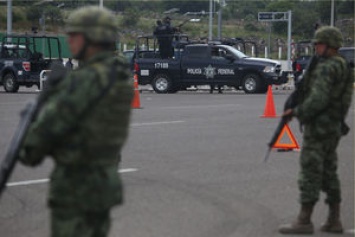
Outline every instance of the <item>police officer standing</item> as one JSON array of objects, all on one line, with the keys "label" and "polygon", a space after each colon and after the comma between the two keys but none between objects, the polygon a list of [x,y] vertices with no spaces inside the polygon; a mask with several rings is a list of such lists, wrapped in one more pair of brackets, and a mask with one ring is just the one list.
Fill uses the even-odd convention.
[{"label": "police officer standing", "polygon": [[168,48],[167,50],[168,54],[168,58],[172,58],[174,55],[174,48],[173,44],[174,34],[179,31],[179,29],[173,26],[172,26],[171,22],[171,18],[168,16],[167,16],[163,19],[163,23],[166,28],[166,33],[168,37]]},{"label": "police officer standing", "polygon": [[158,19],[156,23],[157,25],[153,33],[157,38],[159,48],[159,52],[162,59],[165,59],[169,57],[170,43],[169,39],[167,34],[168,34],[166,25],[163,25],[162,21]]},{"label": "police officer standing", "polygon": [[159,46],[159,50],[161,58],[163,59],[172,58],[174,55],[174,51],[173,42],[174,34],[177,30],[176,28],[171,26],[171,18],[167,16],[163,19],[163,23],[159,20],[157,21],[157,25],[154,31],[154,34],[157,38]]},{"label": "police officer standing", "polygon": [[132,83],[129,79],[129,66],[114,54],[117,31],[116,20],[113,14],[107,10],[96,7],[86,7],[75,11],[68,18],[66,28],[70,50],[74,59],[79,60],[79,68],[62,77],[60,81],[51,88],[51,94],[45,102],[36,119],[32,124],[26,137],[20,155],[21,160],[25,165],[35,166],[42,162],[45,156],[51,156],[56,164],[51,176],[51,180],[48,204],[51,210],[51,237],[103,237],[108,235],[110,224],[110,211],[112,207],[123,203],[123,193],[121,180],[118,171],[121,149],[127,137],[133,92]]},{"label": "police officer standing", "polygon": [[303,141],[303,145],[300,157],[300,173],[299,178],[300,200],[301,208],[298,217],[292,224],[284,225],[279,228],[279,232],[283,234],[311,234],[314,230],[311,218],[313,209],[319,198],[320,191],[325,192],[326,196],[325,202],[329,205],[329,214],[325,224],[322,225],[321,231],[335,233],[342,233],[343,229],[340,217],[341,192],[340,183],[337,173],[337,161],[338,159],[336,151],[341,136],[346,134],[349,129],[344,121],[346,115],[351,104],[353,89],[353,83],[354,79],[353,74],[344,58],[338,54],[338,49],[343,45],[343,38],[339,30],[334,27],[325,26],[318,29],[315,34],[314,42],[316,55],[320,58],[313,70],[307,70],[302,82],[299,102],[295,109],[289,109],[284,112],[284,116],[293,116],[297,118],[304,127]]}]

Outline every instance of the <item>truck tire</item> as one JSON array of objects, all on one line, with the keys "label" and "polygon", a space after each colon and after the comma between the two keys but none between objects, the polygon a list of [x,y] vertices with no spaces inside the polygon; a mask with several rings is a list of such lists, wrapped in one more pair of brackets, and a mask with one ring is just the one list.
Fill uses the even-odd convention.
[{"label": "truck tire", "polygon": [[242,86],[244,91],[249,94],[254,93],[258,93],[260,89],[261,85],[261,81],[259,76],[256,74],[248,74],[243,78],[243,82]]},{"label": "truck tire", "polygon": [[154,78],[152,84],[152,86],[155,92],[158,93],[170,93],[173,91],[173,87],[172,80],[165,74],[157,74]]},{"label": "truck tire", "polygon": [[19,86],[15,77],[12,73],[9,73],[5,75],[3,79],[3,85],[6,92],[14,93],[19,91]]}]

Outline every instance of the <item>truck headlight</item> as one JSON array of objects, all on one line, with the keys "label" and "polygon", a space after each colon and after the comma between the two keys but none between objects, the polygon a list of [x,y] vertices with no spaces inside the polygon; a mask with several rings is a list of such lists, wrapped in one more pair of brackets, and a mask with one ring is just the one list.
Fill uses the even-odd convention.
[{"label": "truck headlight", "polygon": [[275,72],[276,67],[272,66],[266,66],[263,71],[263,72],[267,73],[271,73]]}]

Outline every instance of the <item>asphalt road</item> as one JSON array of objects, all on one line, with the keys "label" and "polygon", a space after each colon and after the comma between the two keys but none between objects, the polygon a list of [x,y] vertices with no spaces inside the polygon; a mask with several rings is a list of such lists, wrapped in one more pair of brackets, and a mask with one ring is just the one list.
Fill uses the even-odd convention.
[{"label": "asphalt road", "polygon": [[[278,118],[260,118],[264,111],[266,95],[247,95],[242,92],[228,91],[222,94],[210,94],[206,91],[191,91],[174,94],[162,95],[144,91],[140,97],[142,109],[134,109],[129,139],[123,151],[123,161],[120,168],[125,186],[125,204],[112,212],[113,222],[110,237],[273,237],[282,236],[277,233],[278,224],[293,221],[298,211],[298,197],[297,180],[299,151],[281,152],[272,151],[268,163],[263,162],[268,142],[278,122]],[[52,167],[52,162],[48,160],[35,169],[18,165],[0,202],[0,237],[42,237],[49,236],[49,213],[45,203],[48,187],[47,179]],[[354,236],[354,106],[347,117],[352,130],[350,134],[342,139],[339,149],[339,172],[343,190],[342,221],[347,232],[340,236]],[[7,94],[0,90],[0,161],[4,155],[17,124],[19,112],[29,100],[35,98],[37,94],[32,88],[23,90],[16,94]],[[317,204],[313,219],[316,229],[314,236],[334,236],[319,232],[319,227],[326,217],[326,208],[322,194],[321,201]],[[291,91],[274,90],[273,96],[277,113],[280,114],[285,100]],[[292,121],[290,127],[298,142],[302,144],[302,138],[296,121]]]}]

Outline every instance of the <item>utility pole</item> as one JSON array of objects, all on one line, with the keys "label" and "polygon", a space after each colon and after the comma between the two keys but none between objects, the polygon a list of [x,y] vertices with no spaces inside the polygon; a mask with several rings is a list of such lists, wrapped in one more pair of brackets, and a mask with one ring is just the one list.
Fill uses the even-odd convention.
[{"label": "utility pole", "polygon": [[331,0],[331,20],[330,25],[333,26],[334,26],[334,0]]},{"label": "utility pole", "polygon": [[218,14],[218,29],[217,36],[220,41],[221,37],[221,29],[222,13],[222,9],[220,5],[219,10],[217,14]]},{"label": "utility pole", "polygon": [[103,0],[100,0],[99,6],[102,10],[103,8]]},{"label": "utility pole", "polygon": [[292,41],[291,37],[292,21],[292,12],[293,11],[289,10],[287,15],[288,17],[288,35],[287,39],[288,37],[287,43],[288,41],[287,46],[288,44],[287,49],[287,58],[288,66],[288,70],[291,70],[292,63],[291,62],[291,41]]},{"label": "utility pole", "polygon": [[12,0],[7,0],[7,33],[9,36],[12,32]]},{"label": "utility pole", "polygon": [[209,9],[210,7],[209,14],[209,34],[208,39],[211,40],[212,40],[213,34],[212,30],[213,24],[213,0],[210,0],[210,4]]},{"label": "utility pole", "polygon": [[219,0],[219,4],[218,19],[218,38],[220,41],[221,37],[222,21],[222,11],[223,9],[226,5],[225,0]]}]

